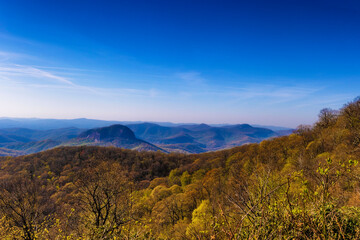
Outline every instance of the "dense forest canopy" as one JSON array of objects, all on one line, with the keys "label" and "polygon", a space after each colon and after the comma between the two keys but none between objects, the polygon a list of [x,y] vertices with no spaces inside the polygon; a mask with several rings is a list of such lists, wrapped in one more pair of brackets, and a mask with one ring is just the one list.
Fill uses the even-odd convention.
[{"label": "dense forest canopy", "polygon": [[358,162],[360,158],[360,99],[356,99],[339,110],[324,109],[320,112],[318,121],[312,126],[299,126],[294,134],[226,150],[192,155],[155,152],[140,152],[115,148],[95,147],[64,147],[21,157],[1,157],[0,162],[0,239],[7,239],[360,239],[360,170]]}]

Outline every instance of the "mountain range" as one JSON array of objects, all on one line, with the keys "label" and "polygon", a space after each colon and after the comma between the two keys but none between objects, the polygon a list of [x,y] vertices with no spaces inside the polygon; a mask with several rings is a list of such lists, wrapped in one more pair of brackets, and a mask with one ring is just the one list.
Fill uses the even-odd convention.
[{"label": "mountain range", "polygon": [[[9,128],[24,128],[40,130],[48,130],[64,128],[73,128],[88,129],[95,128],[104,127],[116,124],[120,124],[124,125],[144,123],[144,121],[112,121],[92,119],[83,118],[71,119],[52,119],[30,118],[20,118],[0,117],[0,129]],[[161,122],[148,122],[168,127],[173,127],[187,125],[199,125],[194,123],[183,123]],[[274,131],[285,130],[293,130],[290,128],[277,126],[263,125],[252,125],[253,127],[266,128]],[[230,126],[233,124],[228,124],[209,124],[210,126],[217,127]]]},{"label": "mountain range", "polygon": [[[80,146],[84,145],[101,146],[110,146],[143,151],[179,152],[184,153],[199,153],[224,149],[249,143],[259,142],[268,138],[289,134],[293,130],[279,127],[273,130],[261,127],[255,127],[248,124],[228,125],[220,125],[214,126],[203,124],[146,123],[132,122],[117,122],[87,119],[62,120],[52,119],[8,119],[2,118],[0,121],[0,156],[13,156],[30,154],[61,146]],[[48,129],[51,127],[55,129]]]},{"label": "mountain range", "polygon": [[278,136],[277,133],[269,129],[253,127],[247,124],[233,125],[221,127],[214,127],[204,124],[181,125],[176,127],[168,127],[150,123],[144,123],[140,124],[131,124],[127,126],[134,131],[135,135],[144,140],[152,143],[167,151],[173,151],[189,153],[198,153],[223,149],[241,145],[248,143],[258,142],[267,138]]}]

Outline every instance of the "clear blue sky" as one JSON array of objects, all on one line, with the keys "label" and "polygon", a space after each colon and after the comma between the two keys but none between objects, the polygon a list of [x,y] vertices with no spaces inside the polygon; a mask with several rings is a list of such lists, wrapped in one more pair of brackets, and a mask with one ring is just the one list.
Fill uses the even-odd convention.
[{"label": "clear blue sky", "polygon": [[194,0],[132,1],[86,1],[66,0],[56,1],[0,0],[0,117],[76,118],[81,117],[111,120],[125,120],[224,123],[250,123],[295,127],[300,124],[311,124],[316,120],[319,110],[326,107],[339,108],[345,103],[360,95],[360,1],[313,0],[259,1]]}]

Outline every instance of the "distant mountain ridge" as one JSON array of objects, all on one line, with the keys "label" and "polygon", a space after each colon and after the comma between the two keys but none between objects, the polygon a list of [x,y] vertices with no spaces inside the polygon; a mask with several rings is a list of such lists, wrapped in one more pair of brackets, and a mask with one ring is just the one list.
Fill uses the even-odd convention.
[{"label": "distant mountain ridge", "polygon": [[26,118],[0,118],[0,128],[25,128],[37,130],[49,130],[63,128],[74,128],[89,129],[93,128],[109,126],[115,124],[120,124],[125,122],[99,120],[82,118],[76,119],[48,119]]},{"label": "distant mountain ridge", "polygon": [[82,133],[77,137],[80,138],[85,138],[90,139],[94,141],[99,141],[109,139],[119,138],[128,139],[136,139],[135,135],[128,127],[121,125],[117,124],[119,125],[114,125],[107,127],[92,129],[86,131]]},{"label": "distant mountain ridge", "polygon": [[133,130],[136,136],[169,151],[174,151],[190,153],[197,153],[209,151],[213,151],[237,146],[248,143],[252,143],[261,141],[267,138],[278,136],[278,134],[272,130],[261,128],[255,128],[247,124],[231,125],[223,127],[212,127],[206,124],[188,125],[182,125],[174,127],[166,127],[151,123],[141,123],[139,124],[131,124],[127,126],[132,130]]},{"label": "distant mountain ridge", "polygon": [[[21,127],[9,128],[1,128],[5,125],[7,126],[11,123],[10,119],[0,118],[0,155],[23,155],[37,152],[60,146],[73,146],[86,145],[111,146],[131,149],[135,149],[141,151],[157,151],[191,153],[199,153],[224,149],[249,143],[259,142],[268,138],[290,134],[293,130],[284,128],[278,127],[279,131],[274,131],[266,128],[256,127],[246,124],[215,126],[204,124],[177,124],[165,123],[166,126],[154,123],[134,123],[120,124],[107,121],[86,119],[62,120],[50,119],[49,121],[45,119],[26,119],[22,122],[23,119],[17,119],[22,125],[33,124],[39,129],[19,128]],[[64,128],[46,129],[50,127],[64,126],[64,123],[68,127]],[[100,125],[100,127],[95,127],[87,128],[91,125]],[[43,126],[37,126],[42,123],[46,124]],[[105,127],[101,125],[111,123]],[[74,124],[74,126],[70,126],[67,125]]]},{"label": "distant mountain ridge", "polygon": [[61,145],[75,146],[80,145],[105,146],[111,146],[137,150],[142,151],[164,151],[156,146],[140,139],[136,138],[134,132],[124,125],[117,124],[107,127],[92,129],[86,131],[80,134],[77,138],[73,139],[66,143]]},{"label": "distant mountain ridge", "polygon": [[[62,128],[69,128],[90,129],[95,128],[104,127],[116,124],[126,125],[133,124],[152,123],[167,127],[187,126],[188,127],[201,125],[205,125],[213,127],[222,127],[231,126],[235,124],[211,124],[183,123],[160,122],[138,121],[114,121],[91,119],[84,118],[70,119],[53,119],[31,118],[20,118],[0,117],[0,129],[9,128],[24,128],[36,130],[52,130]],[[253,127],[266,128],[274,131],[283,130],[291,130],[291,128],[281,127],[277,126],[257,125],[252,125]]]}]

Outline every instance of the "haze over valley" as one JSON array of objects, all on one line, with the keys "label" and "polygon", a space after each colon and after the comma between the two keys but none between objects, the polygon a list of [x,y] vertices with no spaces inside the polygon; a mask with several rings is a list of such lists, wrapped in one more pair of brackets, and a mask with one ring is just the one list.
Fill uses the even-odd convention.
[{"label": "haze over valley", "polygon": [[257,142],[273,137],[290,134],[292,129],[277,127],[269,127],[274,129],[273,130],[263,127],[253,127],[247,124],[243,124],[218,126],[212,126],[204,124],[184,124],[162,123],[139,123],[107,121],[88,119],[61,120],[59,119],[24,119],[4,118],[0,120],[0,155],[6,156],[7,155],[14,156],[34,153],[61,146],[81,146],[85,145],[102,146],[110,146],[143,151],[181,152],[182,153],[199,153],[209,151],[214,151]]}]

